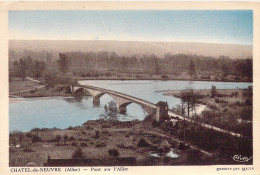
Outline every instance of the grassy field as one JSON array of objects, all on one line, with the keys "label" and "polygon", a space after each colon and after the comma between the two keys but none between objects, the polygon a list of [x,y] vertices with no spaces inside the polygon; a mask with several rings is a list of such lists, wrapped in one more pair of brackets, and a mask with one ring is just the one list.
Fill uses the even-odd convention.
[{"label": "grassy field", "polygon": [[[140,121],[126,122],[120,122],[118,121],[113,123],[102,120],[98,120],[96,121],[87,121],[84,125],[77,127],[72,127],[63,130],[55,129],[33,130],[30,132],[22,133],[22,138],[19,142],[19,136],[20,134],[14,133],[10,135],[11,139],[10,145],[14,145],[14,143],[21,146],[19,147],[10,146],[10,166],[24,166],[30,162],[34,162],[38,166],[42,166],[47,160],[48,155],[53,159],[68,159],[72,158],[73,153],[77,148],[81,148],[85,158],[96,158],[100,159],[112,157],[108,153],[110,149],[116,149],[119,153],[119,157],[136,157],[138,165],[174,165],[199,164],[207,160],[211,159],[208,155],[200,153],[195,156],[200,156],[195,159],[202,161],[200,162],[191,162],[190,156],[193,149],[188,146],[180,147],[180,144],[184,144],[174,137],[168,137],[169,134],[157,128],[152,127],[150,124]],[[174,153],[178,154],[179,158],[171,158],[167,157],[153,158],[149,155],[150,152],[158,150],[162,146],[174,149]],[[150,145],[140,146],[139,142],[142,137]],[[32,142],[32,135],[37,135],[41,140],[36,142]],[[59,143],[57,141],[57,135],[61,135],[61,139]],[[65,144],[64,136],[68,136],[68,139]],[[209,160],[207,164],[211,163]]]},{"label": "grassy field", "polygon": [[13,78],[11,82],[9,82],[9,91],[10,93],[14,92],[27,90],[32,89],[38,86],[39,86],[39,84],[32,81],[28,80],[25,79],[24,81],[20,78]]}]

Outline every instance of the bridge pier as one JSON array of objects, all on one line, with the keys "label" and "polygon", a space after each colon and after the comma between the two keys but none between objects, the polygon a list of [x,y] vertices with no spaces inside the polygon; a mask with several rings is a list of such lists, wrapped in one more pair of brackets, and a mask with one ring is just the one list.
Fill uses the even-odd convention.
[{"label": "bridge pier", "polygon": [[93,97],[93,105],[95,106],[99,106],[100,104],[100,98],[97,98]]},{"label": "bridge pier", "polygon": [[127,111],[126,106],[119,106],[118,109],[118,113],[122,114],[126,114]]}]

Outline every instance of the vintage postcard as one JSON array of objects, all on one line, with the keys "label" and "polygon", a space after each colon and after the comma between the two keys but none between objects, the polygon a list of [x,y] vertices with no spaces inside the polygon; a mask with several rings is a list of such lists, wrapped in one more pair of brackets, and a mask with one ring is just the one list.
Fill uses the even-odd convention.
[{"label": "vintage postcard", "polygon": [[252,2],[204,2],[65,2],[1,2],[1,9],[1,72],[1,144],[0,174],[18,174],[49,173],[64,174],[68,173],[83,174],[92,173],[139,174],[143,173],[158,174],[172,174],[176,172],[187,174],[259,174],[259,108],[259,50],[260,4]]}]

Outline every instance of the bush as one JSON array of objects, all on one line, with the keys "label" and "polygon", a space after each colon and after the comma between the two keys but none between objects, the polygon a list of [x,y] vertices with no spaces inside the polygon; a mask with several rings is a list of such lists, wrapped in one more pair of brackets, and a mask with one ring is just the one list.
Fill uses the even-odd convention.
[{"label": "bush", "polygon": [[104,130],[103,129],[102,134],[107,135],[111,135],[108,130]]},{"label": "bush", "polygon": [[109,155],[114,157],[118,157],[119,155],[119,151],[116,149],[109,149]]},{"label": "bush", "polygon": [[31,139],[32,143],[39,142],[41,142],[41,137],[40,137],[37,135],[33,135]]},{"label": "bush", "polygon": [[136,146],[132,145],[134,144],[126,145],[124,143],[120,143],[116,145],[117,147],[127,149],[136,149]]},{"label": "bush", "polygon": [[166,79],[170,78],[166,75],[162,75],[161,78]]},{"label": "bush", "polygon": [[241,105],[240,101],[237,101],[233,104],[236,106],[240,106]]},{"label": "bush", "polygon": [[109,72],[104,74],[108,77],[112,76],[113,75]]},{"label": "bush", "polygon": [[86,134],[85,130],[81,130],[81,132],[84,136]]},{"label": "bush", "polygon": [[178,149],[181,150],[185,150],[185,143],[184,142],[180,142],[178,145]]},{"label": "bush", "polygon": [[31,148],[31,147],[27,147],[22,150],[25,152],[34,152],[36,151]]},{"label": "bush", "polygon": [[85,143],[80,143],[80,146],[82,147],[86,147],[89,146]]},{"label": "bush", "polygon": [[70,126],[66,129],[70,130],[74,130],[75,129],[71,126]]},{"label": "bush", "polygon": [[104,142],[97,142],[95,146],[96,147],[106,147],[108,145]]},{"label": "bush", "polygon": [[166,153],[170,151],[170,148],[171,146],[167,140],[164,140],[160,145],[159,149],[158,147],[159,151],[161,148],[163,152]]},{"label": "bush", "polygon": [[103,128],[111,128],[111,125],[109,123],[105,123],[100,126]]},{"label": "bush", "polygon": [[149,147],[150,145],[147,140],[142,137],[141,137],[138,142],[137,146],[140,147]]},{"label": "bush", "polygon": [[248,99],[246,99],[245,104],[246,105],[252,105],[252,100]]},{"label": "bush", "polygon": [[101,134],[100,130],[95,130],[95,134],[94,138],[98,139],[99,137],[100,139]]},{"label": "bush", "polygon": [[70,145],[73,146],[77,146],[78,145],[77,142],[74,142]]},{"label": "bush", "polygon": [[81,148],[77,148],[73,153],[72,158],[74,159],[81,158],[85,158],[85,155],[83,153]]},{"label": "bush", "polygon": [[75,141],[75,137],[74,136],[70,136],[69,139],[69,141]]},{"label": "bush", "polygon": [[33,134],[32,136],[32,132],[31,134],[30,132],[26,134],[26,137],[31,138],[32,138]]}]

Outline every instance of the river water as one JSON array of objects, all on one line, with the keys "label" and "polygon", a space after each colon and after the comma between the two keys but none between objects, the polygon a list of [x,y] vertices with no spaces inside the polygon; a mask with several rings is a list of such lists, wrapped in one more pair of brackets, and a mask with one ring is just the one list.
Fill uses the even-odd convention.
[{"label": "river water", "polygon": [[[103,95],[100,99],[100,106],[93,106],[92,97],[86,96],[80,99],[71,98],[55,97],[18,99],[15,103],[9,103],[9,131],[19,130],[20,131],[28,131],[35,127],[40,128],[51,128],[55,127],[60,128],[67,128],[70,126],[78,126],[89,120],[93,120],[98,119],[101,114],[104,114],[104,106],[114,99],[108,95]],[[167,90],[198,89],[210,89],[212,85],[215,85],[217,89],[225,89],[248,88],[248,86],[252,86],[252,83],[222,82],[192,81],[176,81],[172,80],[168,81],[150,80],[129,80],[125,81],[115,80],[100,80],[96,81],[92,80],[79,81],[80,84],[85,85],[90,85],[108,89],[120,92],[149,101],[156,104],[159,101],[167,101],[170,109],[171,108],[176,105],[180,104],[180,99],[170,96],[163,95],[160,91]],[[145,119],[146,113],[139,105],[133,103],[127,106],[127,115],[120,115],[120,120],[132,120],[136,119],[141,120]]]}]

